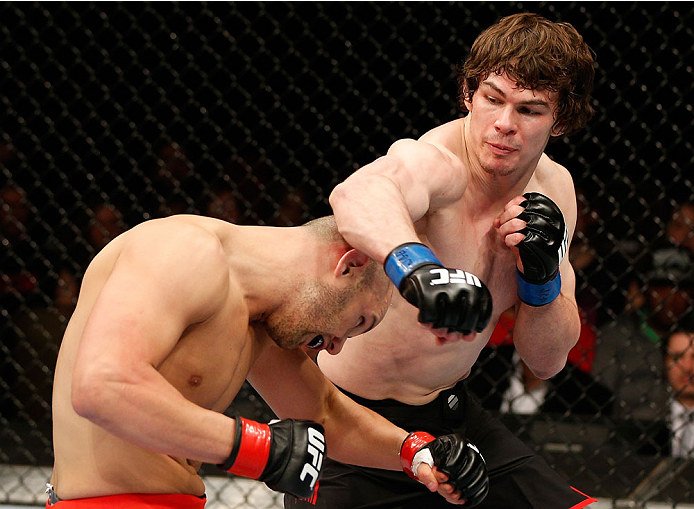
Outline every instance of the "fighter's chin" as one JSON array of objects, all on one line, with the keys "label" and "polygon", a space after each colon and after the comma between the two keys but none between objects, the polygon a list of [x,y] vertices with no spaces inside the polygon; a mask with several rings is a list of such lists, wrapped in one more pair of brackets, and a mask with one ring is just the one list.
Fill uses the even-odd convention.
[{"label": "fighter's chin", "polygon": [[280,334],[274,334],[268,331],[268,335],[273,342],[279,347],[285,350],[291,350],[296,348],[302,346],[305,338],[304,336],[291,336]]},{"label": "fighter's chin", "polygon": [[517,166],[510,166],[506,164],[496,164],[488,162],[484,163],[484,161],[481,165],[482,169],[488,174],[495,177],[505,177],[514,174],[517,170]]},{"label": "fighter's chin", "polygon": [[289,341],[282,339],[278,339],[272,338],[275,344],[279,347],[285,350],[291,350],[301,346],[301,343],[296,341]]}]

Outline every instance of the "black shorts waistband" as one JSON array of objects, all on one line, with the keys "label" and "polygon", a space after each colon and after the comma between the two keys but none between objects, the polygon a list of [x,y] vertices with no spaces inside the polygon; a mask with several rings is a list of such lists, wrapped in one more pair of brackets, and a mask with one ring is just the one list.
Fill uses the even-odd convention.
[{"label": "black shorts waistband", "polygon": [[[408,429],[405,423],[415,423],[423,419],[435,422],[438,425],[455,428],[461,425],[464,419],[468,400],[468,396],[464,381],[460,381],[454,387],[441,391],[433,401],[422,405],[411,405],[392,399],[371,400],[354,394],[338,386],[338,389],[357,403],[376,412],[404,428]],[[398,422],[402,418],[402,423]]]}]

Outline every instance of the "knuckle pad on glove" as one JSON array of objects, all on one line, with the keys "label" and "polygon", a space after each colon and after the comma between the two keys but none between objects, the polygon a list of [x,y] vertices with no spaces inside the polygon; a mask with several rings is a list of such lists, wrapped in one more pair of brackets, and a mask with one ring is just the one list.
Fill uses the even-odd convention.
[{"label": "knuckle pad on glove", "polygon": [[419,297],[421,293],[418,289],[417,282],[413,279],[409,278],[403,281],[400,291],[403,297],[411,304],[419,308]]},{"label": "knuckle pad on glove", "polygon": [[562,241],[563,235],[557,230],[553,228],[549,234],[545,231],[537,231],[525,228],[524,230],[525,238],[517,245],[523,266],[523,273],[527,280],[531,282],[544,282],[552,277],[556,272],[558,268],[558,263],[557,252],[558,246]]},{"label": "knuckle pad on glove", "polygon": [[468,445],[467,441],[457,434],[441,436],[431,446],[437,468],[449,476],[448,483],[452,484],[456,492],[460,492],[462,498],[467,500],[465,507],[471,507],[480,503],[487,495],[489,488],[489,481],[486,466],[480,454]]},{"label": "knuckle pad on glove", "polygon": [[453,326],[455,323],[453,316],[454,315],[456,306],[451,305],[451,299],[447,292],[443,291],[437,294],[435,298],[436,320],[434,324],[434,328],[447,328]]},{"label": "knuckle pad on glove", "polygon": [[488,289],[476,276],[458,269],[447,269],[430,265],[418,268],[403,281],[399,290],[404,298],[419,309],[418,319],[420,323],[430,324],[437,329],[445,329],[449,332],[460,332],[467,335],[473,330],[482,331],[488,324],[491,313],[490,305],[491,297]]}]

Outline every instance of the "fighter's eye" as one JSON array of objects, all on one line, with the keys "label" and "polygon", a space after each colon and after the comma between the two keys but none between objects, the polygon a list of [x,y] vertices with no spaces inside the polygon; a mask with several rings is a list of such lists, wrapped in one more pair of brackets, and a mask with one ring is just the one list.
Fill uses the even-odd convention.
[{"label": "fighter's eye", "polygon": [[324,341],[324,340],[322,335],[316,335],[306,346],[313,349],[319,348],[323,345]]}]

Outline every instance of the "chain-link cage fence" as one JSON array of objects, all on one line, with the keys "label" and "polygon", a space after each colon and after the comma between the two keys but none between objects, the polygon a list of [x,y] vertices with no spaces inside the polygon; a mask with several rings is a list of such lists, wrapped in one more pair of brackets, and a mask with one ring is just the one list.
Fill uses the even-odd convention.
[{"label": "chain-link cage fence", "polygon": [[[574,24],[597,54],[594,118],[582,132],[549,144],[547,153],[572,171],[579,197],[579,221],[571,252],[583,322],[582,337],[561,374],[546,382],[533,380],[514,357],[511,344],[513,316],[504,315],[470,378],[470,387],[569,482],[592,495],[639,504],[652,499],[675,505],[694,501],[694,473],[669,415],[678,391],[668,385],[667,368],[685,362],[663,342],[670,331],[687,325],[692,313],[692,268],[694,203],[692,130],[694,20],[690,3],[473,3],[469,2],[309,3],[5,3],[0,4],[0,86],[1,289],[0,459],[4,468],[0,501],[17,501],[23,488],[40,504],[42,475],[30,474],[30,466],[51,470],[51,379],[63,330],[74,307],[81,277],[90,259],[115,235],[145,220],[177,213],[205,214],[244,224],[293,225],[331,212],[326,199],[333,187],[357,168],[383,154],[395,139],[419,136],[435,126],[458,117],[454,71],[477,35],[504,15],[527,10]],[[269,507],[278,500],[257,498],[253,487],[228,478],[207,478],[219,487],[215,507]],[[234,411],[263,421],[273,415],[248,385],[234,402]]]}]

